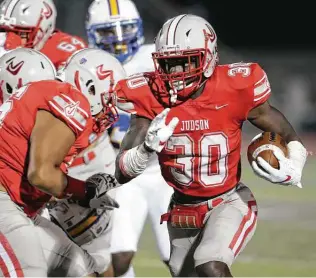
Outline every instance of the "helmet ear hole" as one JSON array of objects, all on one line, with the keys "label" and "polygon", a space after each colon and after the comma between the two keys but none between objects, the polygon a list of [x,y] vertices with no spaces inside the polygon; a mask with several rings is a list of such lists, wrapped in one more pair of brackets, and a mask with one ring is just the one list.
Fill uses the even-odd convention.
[{"label": "helmet ear hole", "polygon": [[9,95],[11,95],[13,91],[13,89],[9,83],[6,83],[6,90]]},{"label": "helmet ear hole", "polygon": [[90,85],[88,88],[88,90],[89,94],[95,96],[96,94],[95,86],[94,85]]}]

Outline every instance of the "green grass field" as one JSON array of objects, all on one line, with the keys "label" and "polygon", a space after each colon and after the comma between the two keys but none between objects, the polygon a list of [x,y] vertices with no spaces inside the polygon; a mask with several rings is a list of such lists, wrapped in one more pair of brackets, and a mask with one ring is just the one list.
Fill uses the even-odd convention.
[{"label": "green grass field", "polygon": [[[316,276],[316,186],[315,182],[316,172],[316,158],[310,158],[304,170],[303,185],[303,189],[291,187],[286,187],[271,184],[255,176],[245,160],[243,164],[243,177],[242,181],[252,189],[257,199],[259,208],[259,218],[257,230],[252,240],[247,247],[237,259],[233,266],[232,271],[234,276]],[[150,226],[146,225],[139,246],[139,251],[134,261],[135,272],[137,276],[170,276],[166,267],[160,262],[157,250]]]}]

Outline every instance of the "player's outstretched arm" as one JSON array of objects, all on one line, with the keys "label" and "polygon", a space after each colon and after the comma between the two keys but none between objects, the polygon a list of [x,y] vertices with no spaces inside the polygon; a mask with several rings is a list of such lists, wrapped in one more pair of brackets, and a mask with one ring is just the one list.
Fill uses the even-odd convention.
[{"label": "player's outstretched arm", "polygon": [[74,133],[67,125],[47,111],[42,110],[37,112],[36,120],[30,139],[30,147],[28,173],[27,172],[28,181],[34,186],[47,193],[57,197],[61,196],[67,184],[67,176],[61,171],[60,166],[74,142],[76,138]]},{"label": "player's outstretched arm", "polygon": [[[305,164],[307,156],[307,152],[300,139],[291,125],[284,115],[278,110],[272,106],[267,101],[262,104],[252,109],[248,115],[248,120],[255,126],[264,131],[274,132],[280,135],[288,144],[289,157],[287,158],[283,155],[279,153],[275,153],[275,154],[279,161],[280,169],[275,169],[262,159],[258,158],[258,161],[253,162],[252,166],[255,173],[271,182],[287,185],[295,185],[301,188],[301,179],[303,168]],[[265,170],[264,172],[261,168]]]},{"label": "player's outstretched arm", "polygon": [[[121,144],[119,153],[116,159],[116,167],[115,176],[119,183],[123,184],[129,181],[135,177],[126,174],[124,170],[129,165],[122,165],[124,162],[124,155],[127,151],[136,147],[139,152],[140,157],[144,156],[143,160],[145,163],[145,168],[147,164],[146,158],[150,159],[149,158],[153,152],[153,151],[146,149],[144,143],[147,132],[151,122],[149,119],[135,115],[132,114],[129,128],[123,139]],[[141,171],[141,169],[138,170]]]},{"label": "player's outstretched arm", "polygon": [[30,184],[45,192],[58,198],[70,197],[76,201],[81,205],[85,207],[107,209],[112,209],[118,207],[117,202],[105,193],[110,189],[117,186],[116,180],[110,175],[103,173],[96,174],[90,177],[85,181],[77,180],[63,173],[60,167],[76,139],[76,137],[72,130],[63,122],[55,117],[50,113],[46,111],[38,111],[35,124],[30,139],[30,157],[27,176]]}]

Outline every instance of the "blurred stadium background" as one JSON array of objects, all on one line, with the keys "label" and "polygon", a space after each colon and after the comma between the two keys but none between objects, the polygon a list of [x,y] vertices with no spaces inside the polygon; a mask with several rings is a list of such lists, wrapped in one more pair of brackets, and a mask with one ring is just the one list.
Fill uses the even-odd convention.
[{"label": "blurred stadium background", "polygon": [[[285,114],[301,135],[310,153],[309,159],[304,172],[303,189],[282,187],[270,184],[254,176],[243,153],[243,181],[253,189],[259,204],[259,224],[254,238],[233,266],[233,275],[238,276],[316,276],[316,189],[315,185],[316,145],[316,95],[314,91],[316,87],[316,36],[312,29],[315,19],[311,5],[305,2],[282,5],[278,8],[275,2],[195,0],[135,0],[144,22],[146,42],[151,43],[163,22],[170,17],[183,13],[191,13],[203,16],[209,20],[214,27],[220,40],[219,45],[221,63],[247,61],[258,62],[266,71],[270,79],[273,95],[270,102]],[[86,38],[84,24],[86,12],[91,0],[54,0],[58,9],[57,27],[64,31]],[[139,251],[134,262],[137,276],[169,276],[168,271],[159,260],[158,253],[148,224],[140,242]],[[254,134],[259,131],[246,124],[244,130],[244,149]]]}]

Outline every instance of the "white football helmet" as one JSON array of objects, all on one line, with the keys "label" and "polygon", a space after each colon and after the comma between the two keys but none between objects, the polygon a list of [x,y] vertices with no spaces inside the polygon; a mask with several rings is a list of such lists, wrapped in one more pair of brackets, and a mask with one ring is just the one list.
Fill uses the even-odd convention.
[{"label": "white football helmet", "polygon": [[52,34],[55,28],[57,12],[54,4],[52,0],[4,0],[0,6],[0,29],[17,33],[22,37],[26,37],[26,43],[23,47],[33,48],[37,50],[41,49]]},{"label": "white football helmet", "polygon": [[114,87],[119,80],[126,78],[126,73],[120,62],[108,52],[98,49],[87,48],[75,52],[68,60],[64,68],[59,71],[58,74],[61,80],[70,83],[83,93],[87,98],[89,100],[92,116],[94,116],[95,121],[94,132],[101,132],[112,125],[118,118],[118,114],[115,106],[116,102],[116,97],[114,91]]},{"label": "white football helmet", "polygon": [[144,42],[142,21],[135,5],[131,0],[94,0],[91,4],[88,10],[86,22],[86,29],[90,47],[96,47],[107,51],[111,53],[122,63],[129,61],[133,55],[137,52],[139,48]]},{"label": "white football helmet", "polygon": [[205,79],[211,76],[218,62],[217,41],[217,37],[215,32],[210,23],[201,17],[188,14],[184,14],[175,17],[167,21],[163,26],[155,39],[156,50],[153,54],[153,58],[157,75],[164,85],[171,96],[171,102],[174,102],[178,99],[182,100],[186,99],[199,88]]},{"label": "white football helmet", "polygon": [[43,54],[35,50],[26,48],[17,48],[10,51],[3,55],[0,59],[0,96],[3,102],[7,100],[15,90],[29,83],[44,80],[54,80],[56,77],[56,73],[55,68],[51,61]]}]

